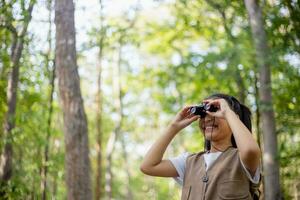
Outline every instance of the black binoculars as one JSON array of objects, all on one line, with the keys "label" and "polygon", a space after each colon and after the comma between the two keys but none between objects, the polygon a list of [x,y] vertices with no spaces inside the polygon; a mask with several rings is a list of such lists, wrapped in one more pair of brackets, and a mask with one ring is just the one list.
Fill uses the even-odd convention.
[{"label": "black binoculars", "polygon": [[195,115],[200,115],[201,118],[204,118],[206,115],[207,114],[206,111],[215,112],[218,110],[218,107],[217,107],[213,105],[203,104],[199,104],[201,105],[191,107],[190,110],[191,113]]}]

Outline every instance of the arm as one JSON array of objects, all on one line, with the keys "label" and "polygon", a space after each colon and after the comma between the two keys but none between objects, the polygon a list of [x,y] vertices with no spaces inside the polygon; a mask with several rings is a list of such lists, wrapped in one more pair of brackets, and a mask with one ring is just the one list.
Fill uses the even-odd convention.
[{"label": "arm", "polygon": [[175,168],[172,163],[168,160],[162,160],[164,154],[168,146],[172,140],[176,135],[181,130],[192,123],[192,122],[197,120],[200,117],[198,116],[191,115],[189,111],[191,107],[185,107],[177,114],[175,118],[170,124],[165,131],[152,146],[145,156],[140,168],[142,172],[148,175],[154,176],[167,177],[174,177],[179,176]]},{"label": "arm", "polygon": [[236,114],[231,110],[226,113],[226,117],[225,117],[233,133],[237,146],[239,153],[240,158],[245,166],[251,173],[251,175],[254,175],[257,168],[259,164],[260,156],[260,150],[258,145],[254,139],[252,135],[248,129],[240,120]]},{"label": "arm", "polygon": [[258,145],[254,139],[251,133],[248,129],[241,121],[235,112],[231,109],[225,99],[216,99],[214,100],[210,100],[206,101],[210,104],[213,104],[219,107],[219,110],[216,112],[208,112],[208,114],[212,115],[212,116],[224,118],[226,120],[230,127],[235,139],[237,147],[239,151],[239,155],[241,160],[247,169],[250,171],[251,175],[254,175],[257,168],[259,164],[260,156],[260,150]]}]

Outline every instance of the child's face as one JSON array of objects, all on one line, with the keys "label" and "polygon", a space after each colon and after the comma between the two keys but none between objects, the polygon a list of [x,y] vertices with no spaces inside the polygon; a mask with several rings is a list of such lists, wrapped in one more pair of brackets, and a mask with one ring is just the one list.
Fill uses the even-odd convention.
[{"label": "child's face", "polygon": [[200,118],[199,121],[199,127],[206,139],[215,142],[223,142],[221,141],[227,142],[231,140],[231,136],[232,132],[226,120],[222,118],[213,117],[207,114],[205,117],[206,118]]}]

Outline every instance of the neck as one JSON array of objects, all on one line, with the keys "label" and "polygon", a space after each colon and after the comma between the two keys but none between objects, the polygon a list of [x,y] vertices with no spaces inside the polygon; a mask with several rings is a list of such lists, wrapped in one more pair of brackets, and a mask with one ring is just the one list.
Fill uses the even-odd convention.
[{"label": "neck", "polygon": [[221,152],[219,151],[223,152],[227,150],[228,148],[232,146],[231,141],[227,142],[223,142],[211,141],[211,147],[210,152]]}]

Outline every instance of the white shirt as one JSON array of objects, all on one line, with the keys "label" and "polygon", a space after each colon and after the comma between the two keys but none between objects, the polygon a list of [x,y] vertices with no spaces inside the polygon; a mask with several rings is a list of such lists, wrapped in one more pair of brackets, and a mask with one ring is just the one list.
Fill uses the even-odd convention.
[{"label": "white shirt", "polygon": [[[186,165],[186,161],[187,157],[192,153],[186,152],[185,152],[176,157],[170,158],[169,159],[176,169],[179,176],[177,177],[172,177],[182,186],[183,184],[183,180],[185,172]],[[210,169],[209,168],[222,153],[223,152],[216,152],[212,153],[206,153],[204,154],[204,158],[206,165],[206,170]],[[259,183],[260,175],[260,169],[259,167],[257,168],[254,176],[252,177],[249,171],[247,170],[242,161],[241,161],[243,168],[245,171],[247,176],[251,182],[255,184]]]}]

